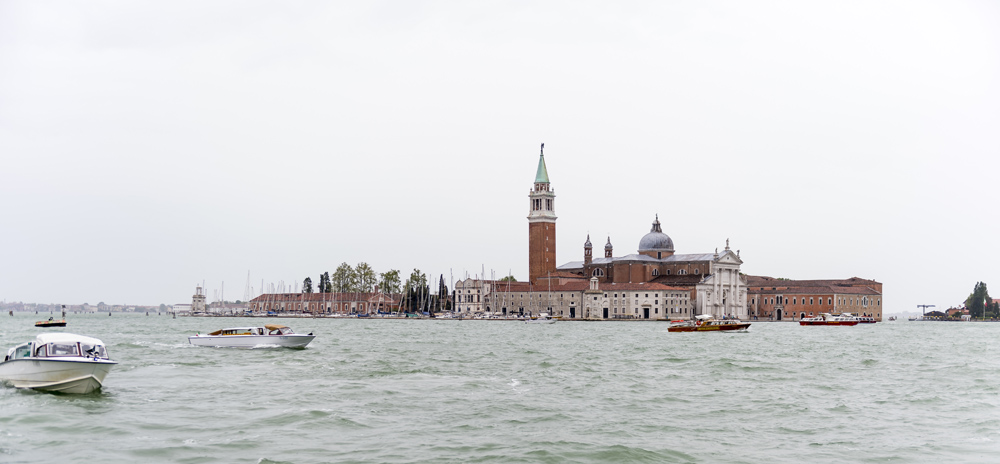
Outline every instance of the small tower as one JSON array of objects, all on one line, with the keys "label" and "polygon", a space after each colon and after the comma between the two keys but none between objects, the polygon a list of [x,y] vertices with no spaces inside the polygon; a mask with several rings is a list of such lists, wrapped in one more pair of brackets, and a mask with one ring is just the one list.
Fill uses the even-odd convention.
[{"label": "small tower", "polygon": [[192,307],[191,309],[192,313],[205,312],[206,310],[206,297],[201,286],[196,286],[196,292],[192,298]]},{"label": "small tower", "polygon": [[603,315],[602,310],[604,302],[602,298],[602,292],[599,287],[599,281],[597,277],[592,277],[589,282],[589,288],[584,291],[585,311],[583,315],[584,319],[592,320],[603,319]]},{"label": "small tower", "polygon": [[584,245],[584,265],[588,265],[592,263],[592,245],[588,233],[587,239]]},{"label": "small tower", "polygon": [[529,193],[530,205],[528,220],[529,224],[529,282],[535,282],[538,278],[546,276],[556,269],[556,246],[555,223],[557,218],[554,212],[554,192],[550,187],[544,156],[544,144],[542,144],[533,190]]},{"label": "small tower", "polygon": [[605,258],[609,258],[613,257],[613,247],[610,241],[610,237],[609,236],[606,244],[605,247]]}]

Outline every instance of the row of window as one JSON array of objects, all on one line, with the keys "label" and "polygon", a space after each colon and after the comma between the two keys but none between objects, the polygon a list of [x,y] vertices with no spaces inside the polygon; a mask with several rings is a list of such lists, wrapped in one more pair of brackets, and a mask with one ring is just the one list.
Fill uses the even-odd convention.
[{"label": "row of window", "polygon": [[[788,298],[781,296],[762,299],[762,304],[780,305],[785,304],[789,304]],[[855,305],[855,298],[849,298],[838,297],[838,305]],[[866,307],[874,301],[866,297],[857,298],[857,304]],[[808,305],[819,304],[823,304],[823,297],[816,298],[814,303],[814,297],[809,297]],[[797,297],[792,297],[790,304],[796,305],[799,304]],[[832,297],[827,297],[827,304],[832,306],[833,302]],[[875,305],[880,305],[880,299],[874,299]],[[751,298],[751,304],[756,304],[756,298]],[[806,304],[806,298],[803,296],[801,304]]]},{"label": "row of window", "polygon": [[[604,270],[601,268],[595,268],[592,272],[592,276],[597,277],[602,277],[606,275]],[[682,269],[677,271],[677,275],[687,275],[689,271]],[[651,274],[655,277],[660,275],[659,269],[653,269]],[[697,268],[693,271],[696,276],[700,274],[701,270]],[[666,270],[664,275],[671,275],[670,269]]]}]

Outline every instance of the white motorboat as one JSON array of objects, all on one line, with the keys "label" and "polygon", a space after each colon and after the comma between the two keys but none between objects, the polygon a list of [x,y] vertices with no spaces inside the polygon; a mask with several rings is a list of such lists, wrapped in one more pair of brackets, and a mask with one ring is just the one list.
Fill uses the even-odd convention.
[{"label": "white motorboat", "polygon": [[101,388],[105,378],[116,362],[109,359],[103,342],[99,339],[68,333],[44,333],[38,335],[34,341],[21,344],[10,349],[0,365],[0,380],[17,388],[27,388],[45,391],[86,394]]},{"label": "white motorboat", "polygon": [[532,324],[551,324],[556,322],[556,319],[552,318],[546,313],[540,313],[539,316],[530,318],[529,319],[525,319],[525,323]]},{"label": "white motorboat", "polygon": [[838,314],[836,315],[828,313],[822,313],[815,317],[800,319],[800,325],[805,326],[856,326],[860,321],[849,313]]},{"label": "white motorboat", "polygon": [[288,326],[267,324],[262,327],[248,327],[226,328],[206,334],[198,334],[189,337],[189,342],[193,345],[201,346],[249,348],[274,346],[292,348],[303,348],[311,342],[315,337],[312,333],[307,334],[296,334]]}]

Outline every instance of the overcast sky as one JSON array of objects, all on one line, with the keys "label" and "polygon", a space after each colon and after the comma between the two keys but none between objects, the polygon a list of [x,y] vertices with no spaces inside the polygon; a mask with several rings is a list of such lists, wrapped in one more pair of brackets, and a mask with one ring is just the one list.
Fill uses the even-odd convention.
[{"label": "overcast sky", "polygon": [[322,2],[318,1],[0,2],[0,300],[46,303],[188,304],[196,285],[205,282],[210,300],[223,288],[230,301],[282,281],[289,288],[345,262],[408,274],[414,267],[449,280],[474,274],[527,276],[528,199],[542,142],[556,199],[558,262],[581,260],[588,232],[599,251],[609,235],[618,255],[633,254],[657,213],[678,253],[710,252],[726,243],[741,251],[743,273],[800,279],[864,277],[883,282],[886,313],[960,304],[981,280],[1000,298],[1000,271],[993,261],[1000,217],[1000,4],[991,1],[573,2]]}]

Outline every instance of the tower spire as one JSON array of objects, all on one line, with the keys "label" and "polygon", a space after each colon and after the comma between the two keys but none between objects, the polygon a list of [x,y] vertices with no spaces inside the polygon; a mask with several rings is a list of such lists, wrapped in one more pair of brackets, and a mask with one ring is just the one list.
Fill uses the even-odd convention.
[{"label": "tower spire", "polygon": [[535,184],[546,184],[550,183],[548,177],[547,170],[544,158],[544,143],[541,143],[540,156],[538,167],[536,173]]}]

